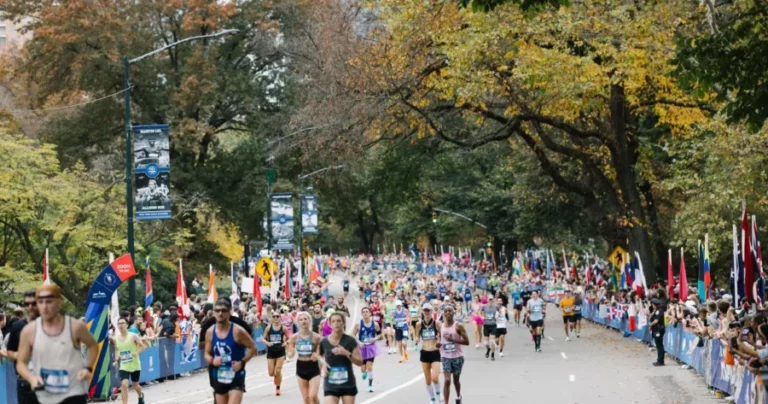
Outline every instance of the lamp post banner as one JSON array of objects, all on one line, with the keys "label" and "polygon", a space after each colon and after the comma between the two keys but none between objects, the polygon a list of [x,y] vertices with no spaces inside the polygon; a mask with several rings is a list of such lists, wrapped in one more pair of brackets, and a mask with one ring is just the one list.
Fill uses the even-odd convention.
[{"label": "lamp post banner", "polygon": [[316,195],[305,194],[301,195],[302,199],[302,230],[304,234],[318,234],[318,212],[317,199]]},{"label": "lamp post banner", "polygon": [[133,126],[134,149],[135,203],[136,207],[135,220],[158,220],[171,218],[170,177],[169,140],[169,125],[145,125],[143,126]]},{"label": "lamp post banner", "polygon": [[277,193],[271,195],[271,226],[273,242],[272,248],[278,250],[290,250],[294,249],[294,224],[293,201],[293,195],[290,193]]}]

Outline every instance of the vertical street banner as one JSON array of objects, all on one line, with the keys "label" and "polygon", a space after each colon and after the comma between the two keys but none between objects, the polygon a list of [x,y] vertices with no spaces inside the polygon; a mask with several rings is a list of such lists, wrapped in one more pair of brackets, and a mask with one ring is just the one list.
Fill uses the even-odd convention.
[{"label": "vertical street banner", "polygon": [[144,125],[142,126],[133,126],[134,145],[135,201],[136,210],[135,215],[135,220],[158,220],[171,218],[170,179],[169,134],[169,125]]},{"label": "vertical street banner", "polygon": [[301,195],[302,201],[302,230],[304,234],[318,234],[318,211],[316,195],[305,194]]},{"label": "vertical street banner", "polygon": [[290,193],[276,193],[271,195],[271,219],[273,248],[277,250],[290,250],[294,249],[294,224],[293,201],[293,195]]},{"label": "vertical street banner", "polygon": [[109,320],[108,311],[112,296],[121,284],[136,275],[135,269],[130,254],[125,254],[106,266],[97,277],[90,288],[87,300],[85,316],[86,325],[98,344],[99,354],[92,370],[93,376],[89,384],[88,393],[89,397],[102,399],[110,397],[111,389],[110,368],[111,358],[108,339]]}]

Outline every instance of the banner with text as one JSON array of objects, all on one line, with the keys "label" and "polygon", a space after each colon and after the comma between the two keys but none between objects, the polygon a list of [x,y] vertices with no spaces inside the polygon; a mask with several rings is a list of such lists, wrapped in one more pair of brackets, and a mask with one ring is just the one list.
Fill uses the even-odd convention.
[{"label": "banner with text", "polygon": [[154,220],[171,218],[170,179],[169,136],[169,125],[145,125],[133,127],[134,145],[134,163],[136,192],[135,197],[136,213],[135,220]]},{"label": "banner with text", "polygon": [[305,195],[301,195],[302,201],[302,230],[304,234],[318,234],[318,211],[316,195],[303,194]]},{"label": "banner with text", "polygon": [[289,193],[278,193],[271,195],[271,220],[273,244],[273,248],[277,250],[290,250],[294,249],[294,224],[293,201],[293,195]]}]

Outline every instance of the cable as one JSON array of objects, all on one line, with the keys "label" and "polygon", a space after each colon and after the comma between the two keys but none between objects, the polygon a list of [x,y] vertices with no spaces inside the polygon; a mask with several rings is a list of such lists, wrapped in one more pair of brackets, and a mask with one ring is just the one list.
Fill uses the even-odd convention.
[{"label": "cable", "polygon": [[28,113],[32,113],[54,111],[63,110],[82,106],[94,103],[99,102],[108,98],[121,94],[130,89],[133,88],[133,85],[127,89],[124,89],[103,97],[93,100],[81,103],[71,105],[41,109],[14,110],[8,111],[13,114]]}]

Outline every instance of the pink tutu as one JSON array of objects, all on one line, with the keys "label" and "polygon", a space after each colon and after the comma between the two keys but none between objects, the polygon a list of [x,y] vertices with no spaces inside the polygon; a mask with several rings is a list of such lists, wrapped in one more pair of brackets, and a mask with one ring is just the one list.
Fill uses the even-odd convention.
[{"label": "pink tutu", "polygon": [[363,360],[372,359],[378,356],[380,352],[377,344],[375,343],[370,345],[362,344],[360,345],[360,349],[361,355]]},{"label": "pink tutu", "polygon": [[479,325],[482,325],[484,322],[482,317],[476,315],[472,315],[474,316],[472,317],[474,322]]}]

